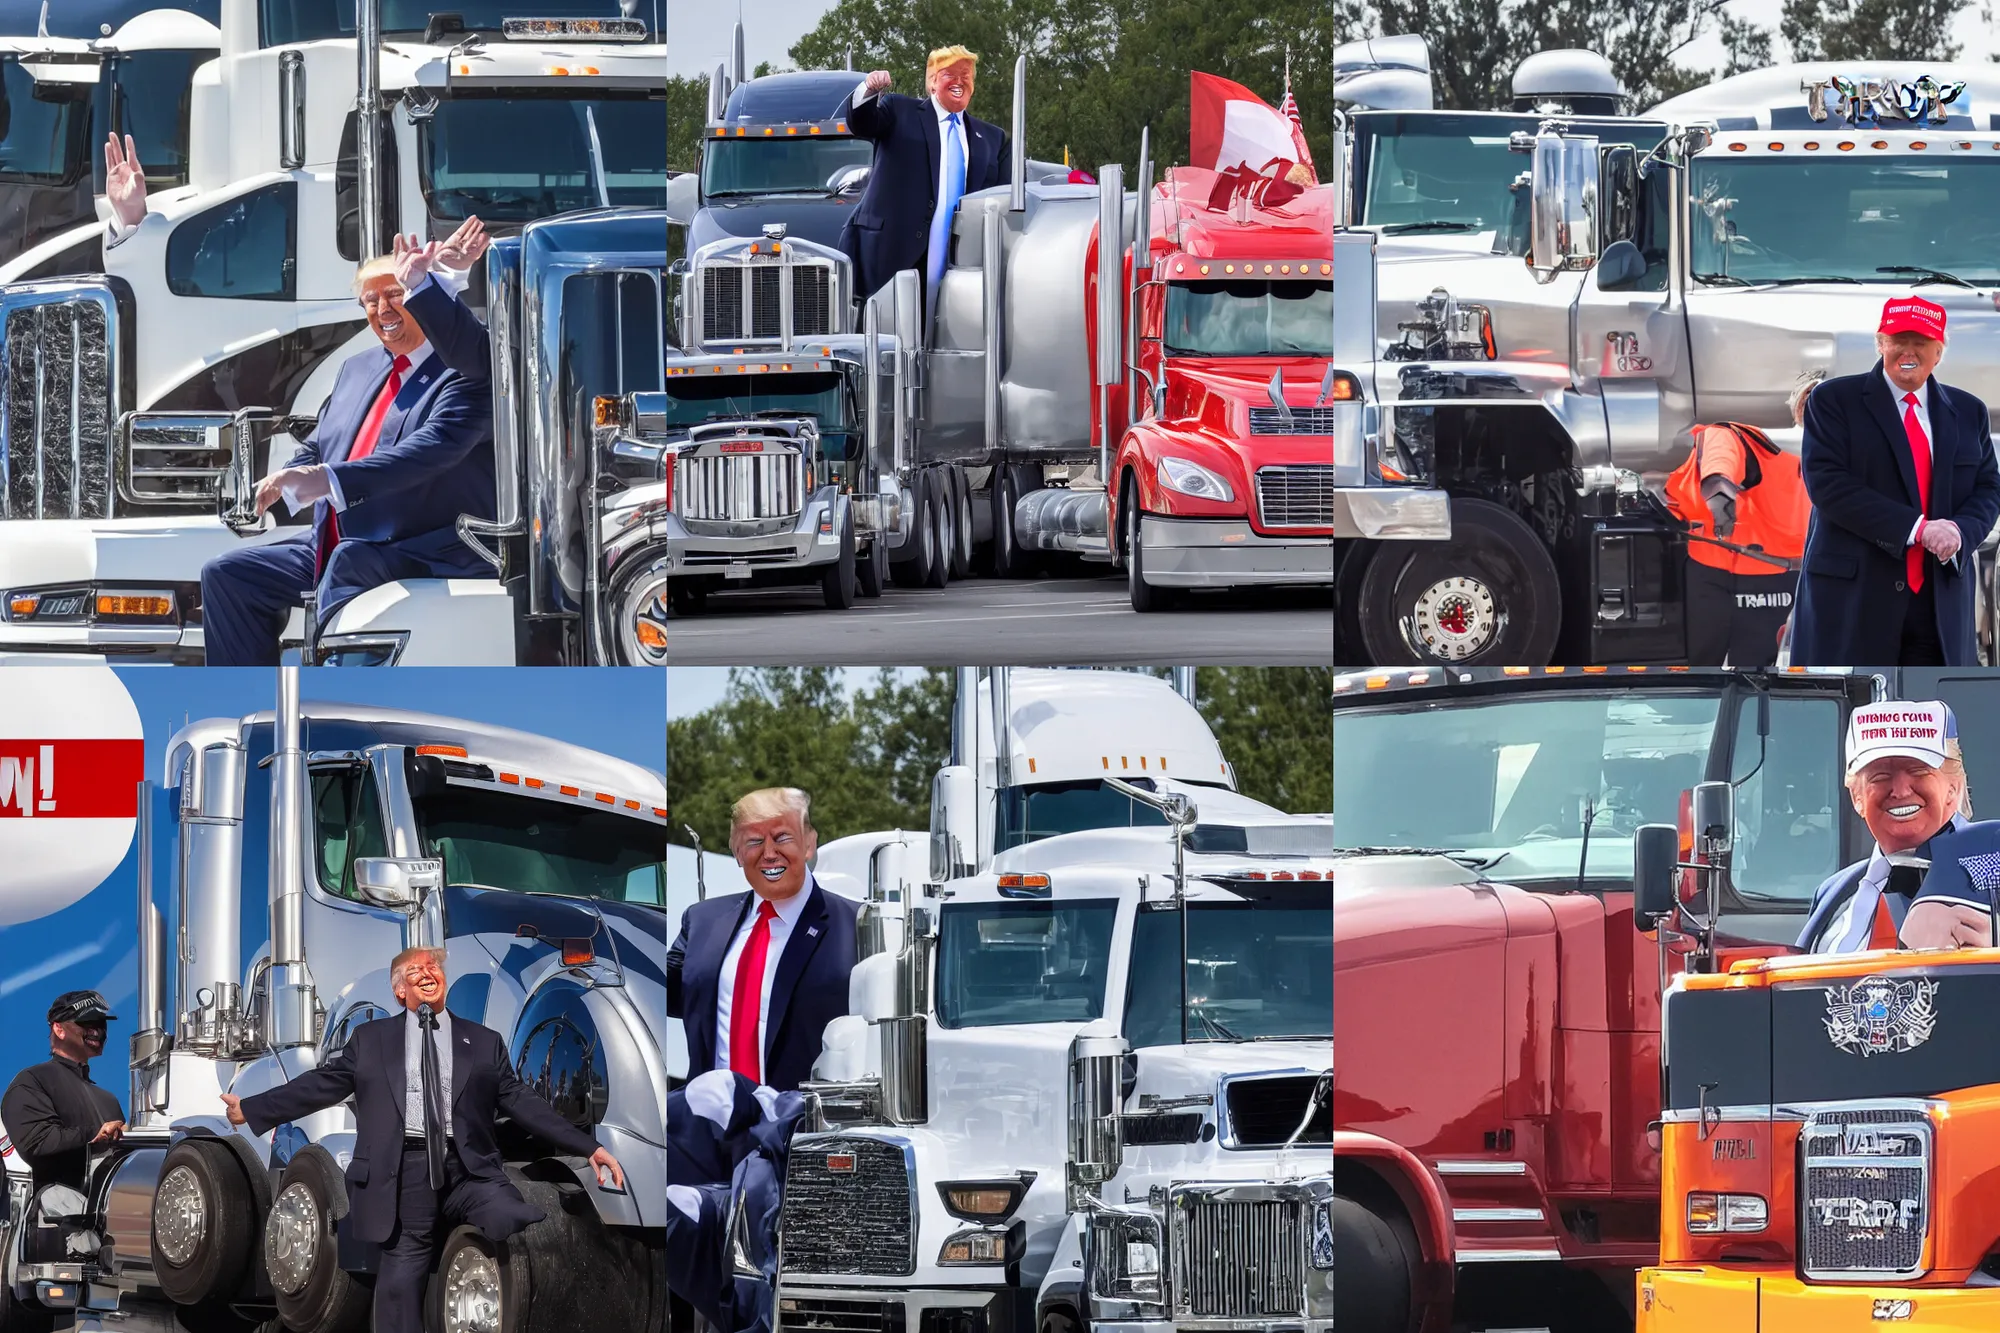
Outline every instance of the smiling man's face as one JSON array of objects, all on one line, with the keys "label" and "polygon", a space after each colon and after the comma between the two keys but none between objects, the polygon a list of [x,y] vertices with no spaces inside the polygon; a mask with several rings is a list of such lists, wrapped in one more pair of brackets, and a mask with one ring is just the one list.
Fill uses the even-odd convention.
[{"label": "smiling man's face", "polygon": [[1878,350],[1889,378],[1899,389],[1912,393],[1926,382],[1940,362],[1945,346],[1943,342],[1920,334],[1904,332],[1891,335],[1877,334]]},{"label": "smiling man's face", "polygon": [[425,341],[423,332],[404,307],[404,290],[393,274],[378,274],[364,282],[359,298],[370,326],[389,353],[400,355],[411,353]]},{"label": "smiling man's face", "polygon": [[789,899],[803,888],[810,860],[817,850],[816,834],[797,813],[789,812],[775,817],[743,821],[732,830],[730,848],[758,896],[773,900]]},{"label": "smiling man's face", "polygon": [[1898,755],[1875,760],[1863,769],[1851,799],[1879,847],[1887,854],[1916,848],[1942,829],[1956,811],[1960,797],[1959,780],[1918,760]]},{"label": "smiling man's face", "polygon": [[66,1022],[52,1025],[52,1051],[80,1062],[87,1062],[103,1054],[107,1037],[107,1026],[101,1018],[90,1022]]},{"label": "smiling man's face", "polygon": [[414,1010],[428,1003],[435,1011],[443,1008],[446,989],[446,980],[442,962],[435,954],[419,954],[404,963],[392,987],[395,996],[407,1009]]},{"label": "smiling man's face", "polygon": [[973,62],[961,59],[940,67],[929,74],[927,80],[931,94],[948,113],[964,113],[972,98],[975,78]]}]

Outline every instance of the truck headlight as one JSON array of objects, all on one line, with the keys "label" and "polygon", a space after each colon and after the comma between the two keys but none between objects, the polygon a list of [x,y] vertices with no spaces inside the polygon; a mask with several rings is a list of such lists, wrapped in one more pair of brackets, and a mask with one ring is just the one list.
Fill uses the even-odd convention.
[{"label": "truck headlight", "polygon": [[1157,473],[1158,483],[1166,489],[1196,498],[1216,502],[1229,503],[1235,500],[1233,489],[1227,481],[1215,472],[1189,460],[1168,456],[1159,459]]},{"label": "truck headlight", "polygon": [[1767,1225],[1768,1209],[1764,1198],[1753,1195],[1707,1192],[1689,1192],[1686,1201],[1687,1230],[1693,1234],[1762,1232]]},{"label": "truck headlight", "polygon": [[1163,1227],[1158,1217],[1145,1212],[1106,1212],[1092,1215],[1089,1220],[1091,1261],[1089,1265],[1090,1296],[1098,1299],[1164,1306],[1163,1260],[1164,1256]]},{"label": "truck headlight", "polygon": [[83,585],[61,588],[33,588],[10,590],[5,596],[6,620],[16,623],[89,625],[176,625],[180,622],[178,589],[170,588],[117,588]]},{"label": "truck headlight", "polygon": [[1018,1257],[1016,1246],[1011,1243],[1017,1234],[1025,1240],[1025,1228],[1018,1227],[1010,1229],[983,1228],[955,1233],[946,1240],[939,1253],[938,1262],[940,1266],[988,1266],[1006,1264]]},{"label": "truck headlight", "polygon": [[955,1217],[972,1222],[993,1223],[1005,1221],[1018,1206],[1033,1178],[1033,1173],[1023,1173],[1026,1177],[985,1181],[939,1182],[938,1189],[945,1207]]}]

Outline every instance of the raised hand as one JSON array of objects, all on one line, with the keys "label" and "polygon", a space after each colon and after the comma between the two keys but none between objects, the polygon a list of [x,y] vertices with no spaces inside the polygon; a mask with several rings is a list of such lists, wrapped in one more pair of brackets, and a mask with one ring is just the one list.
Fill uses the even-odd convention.
[{"label": "raised hand", "polygon": [[422,283],[439,259],[441,244],[437,242],[421,243],[416,235],[406,236],[399,234],[394,237],[392,254],[395,276],[406,294]]},{"label": "raised hand", "polygon": [[439,265],[457,271],[468,270],[479,260],[490,246],[490,238],[481,222],[475,215],[467,218],[453,234],[438,246],[435,257]]},{"label": "raised hand", "polygon": [[146,210],[146,182],[133,139],[129,135],[125,136],[121,147],[118,135],[109,135],[104,150],[106,169],[106,195],[112,210],[122,224],[135,228],[143,220]]},{"label": "raised hand", "polygon": [[867,92],[871,94],[878,94],[890,87],[892,78],[889,72],[881,70],[869,72],[865,80]]}]

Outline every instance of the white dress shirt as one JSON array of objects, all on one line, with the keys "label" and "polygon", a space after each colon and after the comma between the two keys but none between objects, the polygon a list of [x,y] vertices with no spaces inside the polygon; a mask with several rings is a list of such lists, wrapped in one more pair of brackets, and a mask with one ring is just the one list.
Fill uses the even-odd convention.
[{"label": "white dress shirt", "polygon": [[[948,133],[958,140],[961,161],[969,177],[969,142],[966,134],[965,119],[969,112],[959,114],[959,120],[954,124],[949,120],[953,113],[946,110],[933,98],[926,98],[937,118],[940,137],[940,157],[933,218],[934,223],[938,212],[943,206],[947,195],[945,173],[949,157],[943,150],[943,140]],[[850,97],[850,107],[858,106],[876,96],[868,89],[865,78]]]},{"label": "white dress shirt", "polygon": [[[1928,379],[1915,393],[1916,400],[1915,411],[1919,426],[1927,443],[1933,446],[1931,459],[1935,463],[1934,440],[1928,408],[1930,383]],[[1885,365],[1883,377],[1889,388],[1898,420],[1902,422],[1910,406],[1904,400],[1907,391],[1897,386],[1889,376]],[[1913,527],[1906,541],[1906,547],[1917,544],[1926,519],[1920,518]]]},{"label": "white dress shirt", "polygon": [[[421,1042],[427,1034],[416,1011],[406,1009],[406,1032],[404,1070],[406,1079],[405,1136],[422,1136],[426,1129],[421,1076]],[[435,1036],[437,1046],[441,1097],[447,1110],[445,1131],[447,1139],[452,1138],[449,1112],[452,1099],[452,1019],[447,1010],[438,1007],[435,1011],[438,1026]]]},{"label": "white dress shirt", "polygon": [[[409,366],[403,376],[402,383],[406,385],[435,353],[427,339],[409,354]],[[319,464],[325,471],[329,489],[328,499],[336,513],[343,512],[348,507],[337,475],[327,464]],[[295,484],[287,484],[284,488],[284,499],[295,514],[311,508],[311,504],[300,502]],[[424,284],[420,283],[417,290],[422,290]]]},{"label": "white dress shirt", "polygon": [[[815,884],[809,874],[801,890],[788,899],[772,902],[776,912],[769,924],[769,941],[764,963],[758,1025],[759,1077],[767,1072],[761,1067],[768,1056],[768,1028],[771,996],[780,958]],[[732,1011],[738,966],[765,899],[759,897],[749,906],[726,952],[718,979],[716,1068],[730,1069]]]}]

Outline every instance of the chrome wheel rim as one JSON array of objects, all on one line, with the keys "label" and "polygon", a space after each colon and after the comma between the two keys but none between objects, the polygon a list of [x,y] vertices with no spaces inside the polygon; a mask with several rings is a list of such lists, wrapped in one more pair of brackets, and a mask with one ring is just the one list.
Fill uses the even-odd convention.
[{"label": "chrome wheel rim", "polygon": [[1436,581],[1418,595],[1412,613],[1413,647],[1432,658],[1453,662],[1464,661],[1488,649],[1500,633],[1501,617],[1491,589],[1476,577],[1454,576]]},{"label": "chrome wheel rim", "polygon": [[153,1214],[154,1237],[162,1255],[177,1268],[187,1266],[206,1237],[208,1226],[207,1201],[200,1182],[189,1166],[180,1163],[164,1174],[155,1196]]},{"label": "chrome wheel rim", "polygon": [[275,1288],[287,1295],[295,1295],[304,1289],[311,1276],[318,1254],[321,1227],[319,1210],[310,1190],[300,1181],[285,1186],[274,1203],[267,1224],[265,1238],[266,1267]]},{"label": "chrome wheel rim", "polygon": [[501,1286],[497,1259],[474,1246],[466,1245],[456,1250],[444,1275],[444,1321],[446,1333],[499,1333],[502,1309]]},{"label": "chrome wheel rim", "polygon": [[617,618],[617,636],[626,664],[637,666],[665,666],[667,653],[667,625],[669,580],[663,571],[634,580],[619,598],[613,613]]}]

